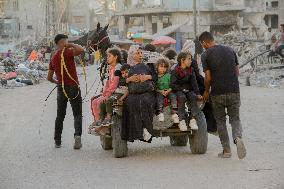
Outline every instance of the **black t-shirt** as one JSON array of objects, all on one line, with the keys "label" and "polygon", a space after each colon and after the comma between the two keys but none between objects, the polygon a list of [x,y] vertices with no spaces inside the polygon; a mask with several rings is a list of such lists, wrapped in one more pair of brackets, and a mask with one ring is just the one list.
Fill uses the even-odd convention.
[{"label": "black t-shirt", "polygon": [[202,55],[202,60],[203,68],[204,72],[208,70],[210,70],[212,79],[211,82],[211,93],[214,97],[214,95],[219,95],[229,93],[240,93],[238,77],[236,70],[236,66],[239,64],[238,61],[236,53],[229,47],[224,46],[220,45],[216,45],[206,50]]}]

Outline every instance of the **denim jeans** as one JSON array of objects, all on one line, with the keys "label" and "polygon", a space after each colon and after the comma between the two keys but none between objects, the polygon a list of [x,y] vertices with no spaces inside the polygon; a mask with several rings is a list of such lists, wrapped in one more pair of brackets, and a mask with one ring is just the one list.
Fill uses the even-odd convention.
[{"label": "denim jeans", "polygon": [[[74,119],[74,125],[75,131],[74,136],[81,136],[82,134],[82,99],[80,89],[76,86],[64,86],[65,90],[67,94],[70,99],[70,103],[72,108]],[[63,128],[63,124],[66,113],[68,99],[66,97],[63,92],[62,86],[58,84],[57,91],[57,116],[55,122],[55,127],[54,140],[57,142],[61,142],[61,137]],[[77,97],[77,95],[79,91],[79,95]],[[76,99],[71,99],[74,98]]]},{"label": "denim jeans", "polygon": [[164,104],[164,99],[168,97],[169,101],[170,99],[171,105],[171,113],[176,113],[177,111],[177,99],[175,94],[171,92],[169,93],[167,97],[163,96],[161,93],[157,92],[157,97],[156,95],[157,101],[157,107],[158,113],[162,113],[163,112]]},{"label": "denim jeans", "polygon": [[178,114],[180,121],[182,120],[186,120],[186,109],[185,104],[187,103],[189,109],[193,117],[197,115],[201,111],[197,104],[197,100],[196,99],[197,95],[193,92],[185,92],[179,91],[175,93],[177,97],[178,105]]},{"label": "denim jeans", "polygon": [[[217,123],[217,127],[221,143],[223,147],[223,149],[230,149],[230,142],[226,125],[226,115],[227,115],[229,116],[229,123],[231,124],[232,128],[232,135],[234,142],[237,137],[242,138],[242,126],[240,120],[240,115],[239,111],[241,102],[240,99],[240,94],[238,93],[229,93],[227,94],[212,96],[212,103],[214,115],[215,118]],[[226,109],[227,110],[227,114],[226,113]]]}]

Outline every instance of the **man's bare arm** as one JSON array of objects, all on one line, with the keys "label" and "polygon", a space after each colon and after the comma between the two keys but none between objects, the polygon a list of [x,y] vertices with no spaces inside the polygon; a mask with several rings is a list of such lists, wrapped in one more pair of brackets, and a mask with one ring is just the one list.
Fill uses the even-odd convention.
[{"label": "man's bare arm", "polygon": [[206,70],[208,71],[205,71],[205,80],[204,78],[205,91],[203,95],[203,99],[206,103],[209,99],[209,93],[211,85],[211,74],[210,70]]},{"label": "man's bare arm", "polygon": [[53,70],[49,70],[48,73],[47,80],[51,82],[52,83],[58,84],[58,81],[53,78],[54,72]]},{"label": "man's bare arm", "polygon": [[211,74],[210,70],[206,70],[208,71],[205,71],[205,78],[204,82],[205,88],[205,92],[208,92],[208,94],[210,89],[211,83]]},{"label": "man's bare arm", "polygon": [[68,43],[66,47],[69,48],[73,48],[73,55],[76,56],[77,56],[83,53],[84,51],[83,47],[79,45],[71,43]]},{"label": "man's bare arm", "polygon": [[237,65],[236,68],[236,73],[238,77],[240,73],[239,70],[239,65]]}]

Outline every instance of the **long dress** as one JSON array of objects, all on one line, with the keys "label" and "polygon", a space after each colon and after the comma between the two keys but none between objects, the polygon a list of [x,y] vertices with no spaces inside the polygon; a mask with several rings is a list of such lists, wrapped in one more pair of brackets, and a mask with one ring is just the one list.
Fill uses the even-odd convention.
[{"label": "long dress", "polygon": [[[122,132],[121,130],[122,139],[131,142],[135,140],[143,139],[143,129],[146,128],[149,133],[153,134],[153,118],[155,111],[155,95],[154,91],[146,91],[142,93],[132,93],[129,90],[129,94],[125,102],[123,107],[122,122]],[[152,75],[153,79],[153,73],[151,69],[146,65],[140,62],[139,64],[132,66],[129,71],[129,76],[136,74],[141,74]],[[137,84],[138,88],[140,85],[138,82]]]}]

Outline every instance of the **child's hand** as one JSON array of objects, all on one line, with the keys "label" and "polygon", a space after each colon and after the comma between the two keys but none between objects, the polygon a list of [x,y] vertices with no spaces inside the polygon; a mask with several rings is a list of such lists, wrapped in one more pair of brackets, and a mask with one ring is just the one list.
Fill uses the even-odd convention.
[{"label": "child's hand", "polygon": [[106,96],[102,96],[101,98],[102,102],[104,102],[108,99],[107,98]]},{"label": "child's hand", "polygon": [[162,94],[162,95],[166,97],[168,95],[167,91],[163,91]]},{"label": "child's hand", "polygon": [[168,96],[171,91],[170,89],[165,91],[166,96]]},{"label": "child's hand", "polygon": [[124,99],[123,97],[119,98],[118,101],[119,103],[123,103]]}]

